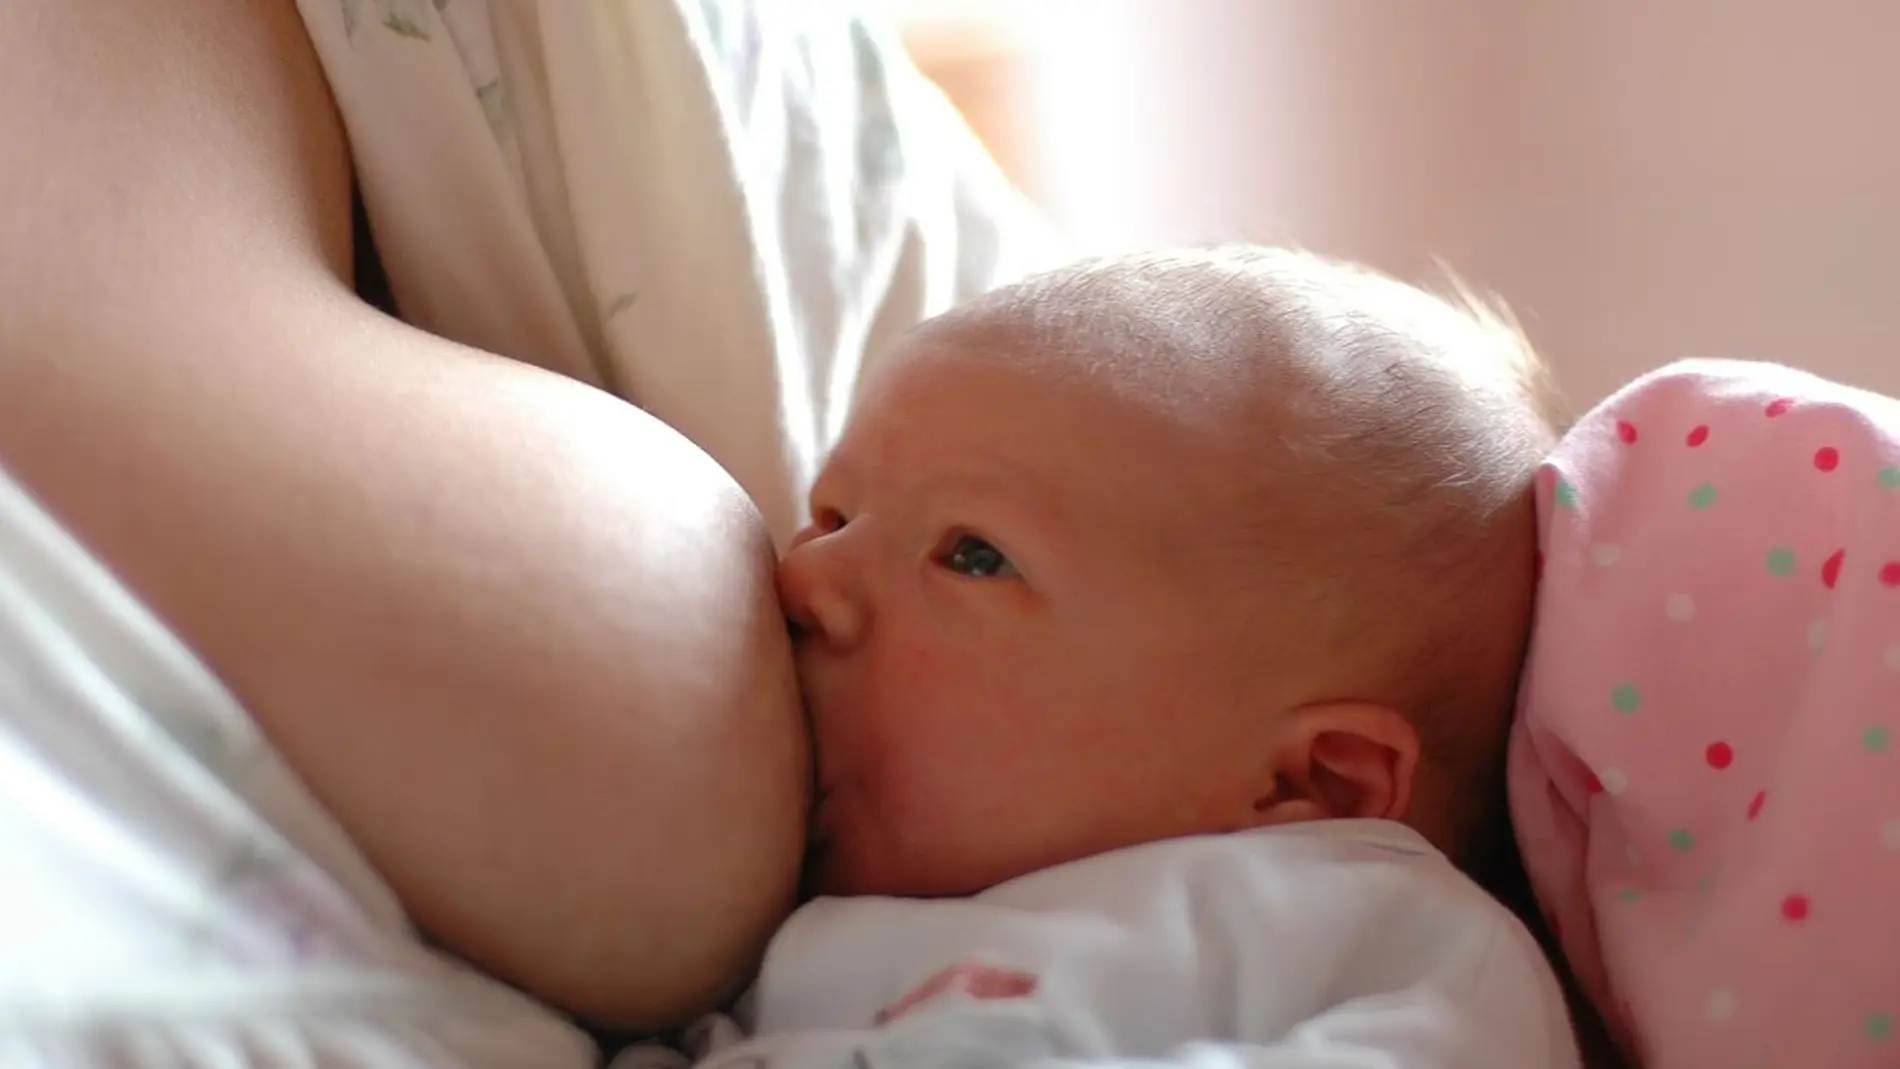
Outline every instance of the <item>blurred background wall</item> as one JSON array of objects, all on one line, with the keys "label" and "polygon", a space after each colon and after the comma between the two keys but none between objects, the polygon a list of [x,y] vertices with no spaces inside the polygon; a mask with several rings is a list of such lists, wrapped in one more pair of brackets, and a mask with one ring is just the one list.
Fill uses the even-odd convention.
[{"label": "blurred background wall", "polygon": [[1412,281],[1437,282],[1437,260],[1512,306],[1575,404],[1586,404],[1643,370],[1684,355],[1726,355],[1778,360],[1900,395],[1900,4],[1887,0],[1593,0],[1587,3],[1451,0],[882,0],[921,65],[947,91],[1017,181],[1089,249],[1222,239],[1279,240],[1370,263]]}]

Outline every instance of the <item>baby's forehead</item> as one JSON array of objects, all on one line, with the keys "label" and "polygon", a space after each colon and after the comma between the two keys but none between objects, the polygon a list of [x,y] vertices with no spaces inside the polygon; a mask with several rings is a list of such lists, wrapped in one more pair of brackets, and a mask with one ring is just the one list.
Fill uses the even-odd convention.
[{"label": "baby's forehead", "polygon": [[1068,389],[986,358],[983,354],[939,350],[921,355],[885,375],[860,398],[830,466],[855,472],[879,471],[886,481],[904,484],[1028,485],[1038,492],[1077,490],[1091,482],[1103,467],[1115,464],[1114,431],[1086,391]]},{"label": "baby's forehead", "polygon": [[1233,516],[1232,500],[1247,479],[1252,450],[1244,439],[1257,438],[1263,424],[1198,415],[1192,398],[1167,398],[1131,385],[1113,365],[1078,353],[1041,353],[1021,347],[1017,340],[971,333],[932,338],[897,356],[863,395],[834,460],[860,470],[876,466],[901,483],[937,481],[997,485],[1037,496],[1079,528],[1119,540],[1166,541],[1170,550],[1190,550],[1194,540],[1218,536],[1215,526]]},{"label": "baby's forehead", "polygon": [[926,323],[888,358],[871,381],[886,381],[913,403],[929,404],[931,394],[958,387],[1033,401],[1049,410],[1104,415],[1132,429],[1180,426],[1208,433],[1213,422],[1243,404],[1256,422],[1284,391],[1273,387],[1287,375],[1290,353],[1274,338],[1208,317],[1189,315],[1155,299],[1134,296],[1112,301],[1076,301],[1059,294],[1033,295],[969,307]]},{"label": "baby's forehead", "polygon": [[1154,465],[1173,466],[1209,460],[1204,454],[1229,431],[1210,409],[1232,405],[1235,383],[1194,383],[1187,373],[1170,374],[1158,366],[1169,357],[1153,353],[1143,374],[1130,374],[1142,357],[1002,330],[965,330],[924,336],[894,355],[864,392],[846,432],[849,437],[880,440],[883,447],[921,439],[934,443],[949,441],[1018,459],[1105,477]]}]

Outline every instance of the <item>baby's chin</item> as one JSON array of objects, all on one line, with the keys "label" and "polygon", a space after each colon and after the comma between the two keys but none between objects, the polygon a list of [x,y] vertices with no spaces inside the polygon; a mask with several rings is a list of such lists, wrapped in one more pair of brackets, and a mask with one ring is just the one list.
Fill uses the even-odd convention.
[{"label": "baby's chin", "polygon": [[849,864],[839,852],[827,843],[815,842],[806,855],[802,872],[800,890],[800,900],[820,897],[888,894],[877,879],[859,871],[860,867]]},{"label": "baby's chin", "polygon": [[832,799],[822,790],[813,811],[801,873],[800,892],[801,900],[813,897],[878,893],[863,888],[873,885],[858,872],[863,866],[854,862],[856,854],[853,839],[836,818],[835,808],[826,803]]},{"label": "baby's chin", "polygon": [[814,837],[805,861],[802,897],[827,896],[878,896],[912,898],[962,897],[972,895],[1020,873],[1012,872],[980,871],[969,866],[944,864],[947,859],[933,856],[921,865],[887,841],[868,841],[847,836]]},{"label": "baby's chin", "polygon": [[827,856],[822,846],[812,846],[805,855],[801,869],[798,894],[798,900],[802,902],[817,897],[841,893],[831,889],[836,885],[834,879],[827,871]]},{"label": "baby's chin", "polygon": [[814,827],[804,862],[800,897],[881,895],[894,896],[916,896],[915,892],[891,853],[834,827]]},{"label": "baby's chin", "polygon": [[881,895],[904,896],[913,894],[901,868],[889,852],[834,827],[814,827],[805,858],[801,887],[804,897]]}]

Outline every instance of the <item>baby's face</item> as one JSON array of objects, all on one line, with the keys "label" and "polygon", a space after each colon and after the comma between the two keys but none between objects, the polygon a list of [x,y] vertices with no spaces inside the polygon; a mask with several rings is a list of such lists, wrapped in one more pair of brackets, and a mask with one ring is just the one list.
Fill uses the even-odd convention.
[{"label": "baby's face", "polygon": [[1252,774],[1238,717],[1219,715],[1243,689],[1229,665],[1238,646],[1233,619],[1219,612],[1220,578],[1196,575],[1190,544],[1208,517],[1188,505],[1192,463],[1162,428],[1131,415],[1075,377],[1041,376],[940,343],[899,363],[863,400],[812,492],[814,525],[798,536],[780,568],[781,595],[798,629],[798,666],[816,737],[820,783],[813,858],[818,889],[829,893],[965,894],[1038,868],[1155,838],[1220,830],[1233,807],[1229,785]]}]

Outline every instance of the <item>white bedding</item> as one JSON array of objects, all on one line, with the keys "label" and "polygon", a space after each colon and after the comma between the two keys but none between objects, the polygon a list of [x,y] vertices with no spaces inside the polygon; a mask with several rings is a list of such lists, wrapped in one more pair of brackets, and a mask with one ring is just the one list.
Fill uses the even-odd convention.
[{"label": "white bedding", "polygon": [[1053,262],[1062,252],[1036,212],[1011,188],[946,99],[915,70],[888,29],[836,0],[642,0],[599,4],[553,0],[298,0],[349,134],[368,211],[403,318],[437,334],[564,373],[624,395],[698,443],[754,497],[781,546],[801,523],[807,486],[842,422],[865,359],[875,360],[898,332],[960,300]]}]

